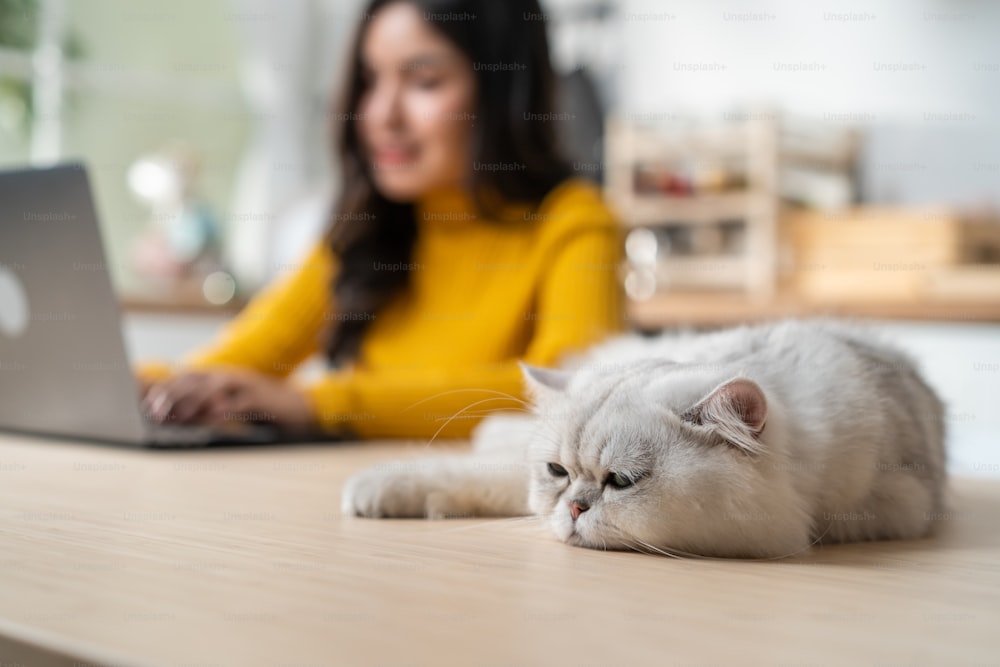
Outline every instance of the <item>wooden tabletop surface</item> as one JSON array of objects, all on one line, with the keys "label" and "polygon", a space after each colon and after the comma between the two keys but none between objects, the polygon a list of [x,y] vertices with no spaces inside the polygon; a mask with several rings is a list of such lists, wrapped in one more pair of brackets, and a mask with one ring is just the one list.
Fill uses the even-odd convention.
[{"label": "wooden tabletop surface", "polygon": [[[340,487],[349,474],[371,464],[428,453],[423,443],[366,443],[149,451],[0,434],[0,664],[29,666],[72,665],[274,666],[353,665],[997,665],[1000,657],[1000,482],[980,479],[953,480],[951,513],[940,518],[937,537],[920,541],[829,546],[782,562],[683,560],[641,554],[592,551],[563,545],[535,520],[376,521],[340,516]],[[453,452],[465,443],[434,445]]]}]

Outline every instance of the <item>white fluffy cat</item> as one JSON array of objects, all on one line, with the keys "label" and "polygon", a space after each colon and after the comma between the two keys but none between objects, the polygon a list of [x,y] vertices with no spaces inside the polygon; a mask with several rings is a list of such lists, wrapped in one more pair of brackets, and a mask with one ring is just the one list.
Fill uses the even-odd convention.
[{"label": "white fluffy cat", "polygon": [[565,543],[601,549],[630,549],[716,557],[782,557],[803,552],[814,543],[921,537],[928,533],[934,515],[943,511],[945,461],[943,406],[907,357],[855,327],[829,322],[791,321],[694,336],[645,338],[634,333],[611,339],[555,370],[521,365],[534,406],[534,414],[503,413],[486,418],[473,433],[473,454],[380,465],[351,477],[343,490],[343,512],[365,517],[542,516]]}]

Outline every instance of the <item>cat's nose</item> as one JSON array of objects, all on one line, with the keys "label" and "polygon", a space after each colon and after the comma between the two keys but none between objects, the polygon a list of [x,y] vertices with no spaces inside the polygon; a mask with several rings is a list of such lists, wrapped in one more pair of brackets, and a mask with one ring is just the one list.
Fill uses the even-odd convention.
[{"label": "cat's nose", "polygon": [[574,521],[578,518],[580,514],[588,510],[590,506],[577,500],[574,500],[569,503],[570,510],[572,518]]}]

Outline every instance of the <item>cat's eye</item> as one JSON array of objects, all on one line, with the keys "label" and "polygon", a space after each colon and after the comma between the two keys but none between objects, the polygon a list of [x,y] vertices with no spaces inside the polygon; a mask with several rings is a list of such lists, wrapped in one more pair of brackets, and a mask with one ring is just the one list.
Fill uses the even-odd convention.
[{"label": "cat's eye", "polygon": [[568,475],[568,471],[562,466],[556,463],[548,463],[547,466],[548,471],[552,476],[557,477],[565,477]]},{"label": "cat's eye", "polygon": [[631,486],[635,483],[634,480],[620,473],[610,473],[607,478],[607,483],[616,488],[623,489]]}]

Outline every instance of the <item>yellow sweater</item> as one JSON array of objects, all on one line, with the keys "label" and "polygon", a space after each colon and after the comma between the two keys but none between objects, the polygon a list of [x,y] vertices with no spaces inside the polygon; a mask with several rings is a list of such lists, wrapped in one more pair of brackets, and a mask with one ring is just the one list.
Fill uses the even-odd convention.
[{"label": "yellow sweater", "polygon": [[[512,209],[502,226],[475,218],[470,197],[455,190],[420,202],[416,208],[418,232],[413,254],[410,286],[374,317],[365,333],[356,363],[330,371],[314,383],[291,377],[313,403],[322,429],[359,438],[404,437],[467,437],[473,426],[490,411],[522,407],[512,397],[525,398],[518,359],[537,366],[553,366],[563,357],[624,329],[623,299],[617,274],[622,248],[620,228],[592,183],[573,178],[554,188],[536,210]],[[302,362],[320,350],[325,325],[339,316],[329,289],[338,262],[323,242],[313,248],[298,269],[273,282],[255,296],[213,344],[186,357],[179,366],[186,369],[234,365],[285,378]],[[171,371],[163,364],[141,364],[138,373],[153,378]]]}]

